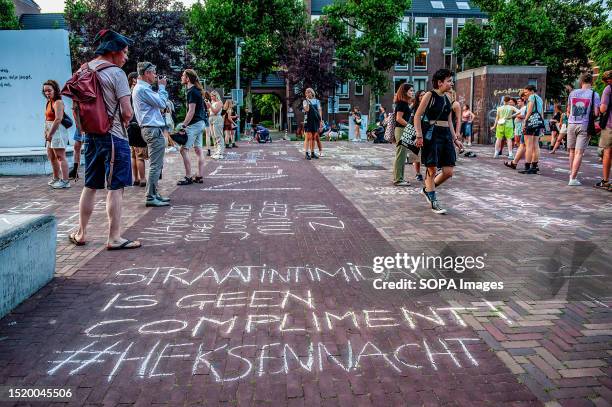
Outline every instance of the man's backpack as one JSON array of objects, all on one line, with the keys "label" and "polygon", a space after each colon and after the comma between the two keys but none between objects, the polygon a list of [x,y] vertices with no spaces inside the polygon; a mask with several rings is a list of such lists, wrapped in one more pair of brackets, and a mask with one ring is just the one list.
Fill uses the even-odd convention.
[{"label": "man's backpack", "polygon": [[68,97],[73,100],[74,109],[76,112],[77,124],[82,132],[92,134],[107,134],[113,125],[113,116],[109,116],[104,100],[103,89],[97,73],[104,69],[116,66],[110,63],[104,63],[93,69],[86,63],[68,80],[62,90],[61,94]]}]

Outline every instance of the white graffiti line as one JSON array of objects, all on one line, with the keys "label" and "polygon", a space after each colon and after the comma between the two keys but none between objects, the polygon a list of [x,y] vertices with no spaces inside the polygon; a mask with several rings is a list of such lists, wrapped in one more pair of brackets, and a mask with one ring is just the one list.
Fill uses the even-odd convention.
[{"label": "white graffiti line", "polygon": [[[52,375],[65,365],[72,364],[78,365],[79,366],[68,373],[72,375],[94,363],[102,363],[106,360],[101,360],[100,358],[105,355],[118,355],[122,352],[113,351],[111,350],[123,341],[118,341],[104,349],[96,351],[94,350],[89,350],[89,348],[95,345],[98,341],[94,341],[88,345],[76,351],[57,351],[57,353],[67,353],[71,354],[68,358],[61,360],[49,361],[49,363],[54,363],[57,365],[46,373]],[[91,358],[85,358],[90,354]],[[83,357],[84,359],[79,359],[79,357]]]}]

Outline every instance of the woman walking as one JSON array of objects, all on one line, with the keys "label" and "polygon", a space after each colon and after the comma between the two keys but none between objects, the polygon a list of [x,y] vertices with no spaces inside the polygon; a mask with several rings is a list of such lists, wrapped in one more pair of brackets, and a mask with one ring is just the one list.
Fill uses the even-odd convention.
[{"label": "woman walking", "polygon": [[404,180],[404,170],[407,156],[410,152],[414,158],[418,159],[418,156],[413,153],[405,146],[400,143],[402,133],[410,121],[413,111],[410,107],[414,100],[414,93],[413,86],[408,83],[402,83],[399,87],[394,97],[395,111],[395,120],[396,124],[394,138],[396,146],[395,152],[394,171],[393,169],[394,177],[393,184],[396,186],[410,186],[409,182]]},{"label": "woman walking", "polygon": [[205,91],[203,94],[205,104],[204,108],[206,116],[205,131],[205,145],[207,149],[207,156],[211,156],[211,145],[215,143],[213,138],[213,143],[211,143],[212,134],[212,130],[210,122],[210,117],[211,115],[210,110],[211,96],[209,92]]},{"label": "woman walking", "polygon": [[319,157],[315,154],[314,147],[316,138],[320,133],[323,127],[322,112],[321,104],[312,88],[307,88],[305,92],[306,99],[303,102],[303,109],[305,113],[306,122],[304,127],[305,135],[305,156],[306,160],[311,160],[311,158],[319,159]]},{"label": "woman walking", "polygon": [[466,104],[463,106],[462,115],[461,135],[463,143],[466,143],[466,146],[471,147],[473,122],[475,117],[474,113],[470,110],[470,106]]},{"label": "woman walking", "polygon": [[361,139],[360,133],[361,129],[362,121],[362,115],[360,111],[359,107],[355,107],[353,111],[350,116],[353,118],[354,124],[354,129],[355,133],[353,141],[360,141]]},{"label": "woman walking", "polygon": [[62,100],[58,83],[54,80],[48,80],[43,85],[42,92],[46,99],[44,135],[47,149],[47,155],[51,164],[53,175],[53,179],[47,183],[54,189],[61,189],[70,188],[68,166],[65,150],[69,139],[68,130],[61,124],[64,117],[64,105]]},{"label": "woman walking", "polygon": [[211,158],[216,159],[223,159],[225,150],[225,143],[223,137],[223,118],[221,114],[222,108],[223,107],[219,93],[213,90],[210,94],[211,100],[207,104],[208,110],[210,114],[209,118],[210,122],[210,131],[217,148]]},{"label": "woman walking", "polygon": [[[436,188],[452,176],[456,158],[455,146],[463,150],[463,146],[456,135],[452,135],[450,128],[452,124],[452,103],[445,94],[453,87],[452,72],[446,69],[440,69],[433,76],[432,80],[433,90],[425,94],[415,114],[414,123],[417,136],[417,146],[421,148],[421,161],[427,168],[426,172],[425,187],[421,190],[431,207],[433,212],[439,214],[445,214],[446,210],[442,208],[436,195]],[[425,127],[421,119],[424,114],[429,118],[429,126]],[[441,172],[436,176],[436,168],[442,168]]]}]

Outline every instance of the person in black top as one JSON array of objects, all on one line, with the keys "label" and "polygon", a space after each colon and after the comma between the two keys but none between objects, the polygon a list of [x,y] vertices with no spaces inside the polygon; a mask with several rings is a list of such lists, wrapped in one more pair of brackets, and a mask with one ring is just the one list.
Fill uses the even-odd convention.
[{"label": "person in black top", "polygon": [[402,133],[412,114],[412,110],[410,106],[413,102],[414,96],[414,90],[412,85],[408,83],[402,83],[399,87],[394,97],[395,111],[394,113],[396,124],[394,137],[396,145],[394,168],[394,178],[393,182],[395,186],[410,186],[409,182],[404,180],[404,170],[406,161],[406,157],[409,151],[407,147],[403,146],[400,142]]},{"label": "person in black top", "polygon": [[[440,69],[432,77],[433,90],[425,94],[415,114],[414,123],[417,136],[417,146],[421,146],[421,162],[427,167],[425,182],[425,186],[422,191],[431,206],[432,211],[439,214],[443,214],[447,211],[441,207],[436,196],[435,188],[452,176],[456,158],[455,146],[463,150],[463,146],[453,129],[452,133],[448,124],[452,125],[452,104],[445,93],[451,90],[453,85],[452,72],[446,69]],[[424,128],[422,120],[423,115],[427,116],[430,125]],[[436,176],[436,168],[442,168],[442,172]]]},{"label": "person in black top", "polygon": [[[205,126],[204,100],[202,95],[203,89],[195,71],[191,69],[186,69],[181,78],[181,83],[187,87],[187,113],[182,125],[188,136],[187,143],[181,147],[180,152],[183,159],[186,174],[184,178],[177,183],[177,185],[188,185],[194,182],[199,183],[203,183],[204,166],[204,158],[202,148],[203,135]],[[188,153],[193,146],[198,162],[198,169],[195,178],[192,178],[191,165]]]}]

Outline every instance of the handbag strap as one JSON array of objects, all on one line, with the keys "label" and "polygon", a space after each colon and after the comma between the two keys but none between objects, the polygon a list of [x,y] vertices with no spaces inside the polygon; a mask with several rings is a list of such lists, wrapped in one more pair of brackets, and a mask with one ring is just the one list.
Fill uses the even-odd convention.
[{"label": "handbag strap", "polygon": [[[437,122],[440,117],[443,110],[446,105],[447,99],[446,95],[441,96],[444,98],[444,104],[435,120],[432,122]],[[433,90],[431,91],[432,95],[432,100],[435,96],[433,95],[434,91]],[[431,108],[431,105],[428,107]],[[430,124],[432,123],[430,120]],[[434,125],[433,123],[432,125]]]}]

